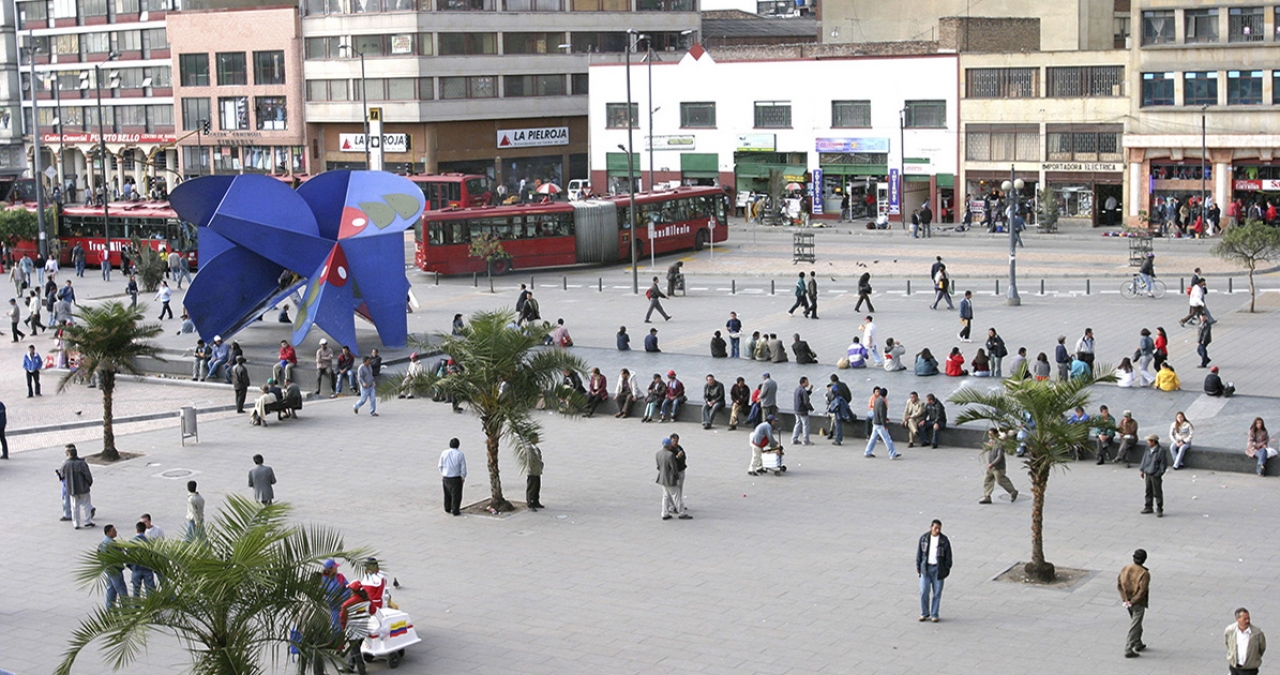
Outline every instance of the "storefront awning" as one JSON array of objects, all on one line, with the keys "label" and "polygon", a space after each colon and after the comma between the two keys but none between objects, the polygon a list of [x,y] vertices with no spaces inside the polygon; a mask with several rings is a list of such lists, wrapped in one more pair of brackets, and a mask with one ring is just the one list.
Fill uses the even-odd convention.
[{"label": "storefront awning", "polygon": [[936,184],[937,188],[942,188],[953,189],[955,182],[955,174],[945,173],[943,174],[938,174]]},{"label": "storefront awning", "polygon": [[712,153],[683,153],[680,155],[682,176],[686,178],[717,178],[719,174],[718,154]]},{"label": "storefront awning", "polygon": [[[627,175],[632,168],[629,166],[627,153],[617,152],[608,152],[606,155],[606,171],[611,174]],[[632,161],[636,171],[639,172],[640,162],[640,153],[632,153]]]}]

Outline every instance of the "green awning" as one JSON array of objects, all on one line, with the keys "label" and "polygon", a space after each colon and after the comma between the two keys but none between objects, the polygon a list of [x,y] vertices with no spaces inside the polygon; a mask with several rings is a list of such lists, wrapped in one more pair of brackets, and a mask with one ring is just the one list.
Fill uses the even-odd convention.
[{"label": "green awning", "polygon": [[938,188],[954,188],[955,180],[955,174],[945,173],[943,174],[938,174],[936,184]]},{"label": "green awning", "polygon": [[[608,173],[626,175],[631,169],[628,162],[627,153],[619,152],[608,152],[606,155],[606,169]],[[633,157],[632,161],[634,165],[635,171],[640,172],[640,153],[633,153]]]},{"label": "green awning", "polygon": [[824,165],[820,167],[826,175],[869,176],[885,176],[888,172],[887,165],[838,165]]},{"label": "green awning", "polygon": [[928,183],[932,177],[929,175],[917,175],[909,174],[905,176],[905,182],[921,182]]},{"label": "green awning", "polygon": [[718,153],[682,153],[680,156],[682,176],[688,178],[717,178],[719,174]]},{"label": "green awning", "polygon": [[804,174],[809,170],[803,165],[760,164],[738,163],[735,167],[735,174],[739,177],[768,178],[771,170],[776,170],[782,173],[784,182],[802,182]]}]

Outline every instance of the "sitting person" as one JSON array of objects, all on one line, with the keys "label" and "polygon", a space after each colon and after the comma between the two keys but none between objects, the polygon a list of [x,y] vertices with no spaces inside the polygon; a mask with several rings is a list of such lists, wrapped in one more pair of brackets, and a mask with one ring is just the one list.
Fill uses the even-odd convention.
[{"label": "sitting person", "polygon": [[1256,475],[1265,477],[1267,461],[1277,452],[1270,445],[1268,432],[1263,419],[1259,417],[1252,422],[1249,431],[1246,454],[1257,461]]},{"label": "sitting person", "polygon": [[915,365],[915,375],[920,376],[935,376],[939,374],[938,363],[928,348],[924,348],[921,352],[917,354]]},{"label": "sitting person", "polygon": [[891,337],[886,339],[884,350],[884,369],[888,372],[893,372],[905,370],[906,366],[902,363],[902,356],[905,352],[905,347],[896,341]]},{"label": "sitting person", "polygon": [[1117,437],[1121,440],[1114,462],[1118,463],[1125,463],[1126,468],[1130,468],[1131,462],[1129,455],[1130,451],[1138,445],[1138,423],[1133,417],[1131,411],[1125,410],[1117,428]]},{"label": "sitting person", "polygon": [[657,334],[658,330],[655,328],[651,328],[648,335],[644,338],[644,347],[646,352],[653,353],[661,352],[659,347]]},{"label": "sitting person", "polygon": [[847,350],[847,356],[849,368],[865,368],[868,356],[868,351],[860,342],[860,337],[854,337]]},{"label": "sitting person", "polygon": [[936,398],[931,392],[926,396],[923,421],[919,429],[919,434],[922,446],[928,441],[932,448],[937,448],[939,432],[945,429],[947,420],[945,408],[941,401]]},{"label": "sitting person", "polygon": [[947,359],[945,367],[945,375],[953,377],[967,376],[969,373],[963,367],[965,363],[964,357],[958,347],[953,347]]},{"label": "sitting person", "polygon": [[1077,353],[1072,359],[1069,370],[1071,380],[1089,377],[1091,369],[1088,363],[1079,358]]},{"label": "sitting person", "polygon": [[1045,381],[1049,380],[1052,371],[1045,352],[1040,352],[1037,356],[1035,361],[1031,363],[1030,372],[1036,381]]},{"label": "sitting person", "polygon": [[771,333],[768,345],[769,352],[773,363],[784,363],[788,361],[787,352],[786,348],[776,334]]},{"label": "sitting person", "polygon": [[756,352],[758,344],[761,340],[761,335],[759,331],[754,331],[748,340],[743,353],[748,360],[757,360]]},{"label": "sitting person", "polygon": [[1205,395],[1217,397],[1225,395],[1225,387],[1219,375],[1219,368],[1215,366],[1210,369],[1210,373],[1206,376],[1203,387]]},{"label": "sitting person", "polygon": [[567,327],[565,327],[563,318],[559,318],[555,327],[551,332],[550,336],[552,340],[552,344],[563,348],[572,347],[574,344]]},{"label": "sitting person", "polygon": [[973,370],[974,377],[991,377],[990,364],[990,360],[984,348],[978,348],[977,352],[971,363]]},{"label": "sitting person", "polygon": [[1131,361],[1130,357],[1125,357],[1120,363],[1116,370],[1117,384],[1118,387],[1130,388],[1139,386],[1140,377],[1136,374]]},{"label": "sitting person", "polygon": [[727,347],[727,343],[723,338],[720,331],[716,330],[710,342],[710,349],[712,358],[728,358]]},{"label": "sitting person", "polygon": [[755,342],[755,346],[752,352],[754,360],[767,362],[771,361],[771,353],[769,343],[769,334],[762,334],[759,340]]},{"label": "sitting person", "polygon": [[1109,408],[1105,405],[1101,405],[1099,411],[1099,416],[1094,419],[1095,446],[1097,455],[1097,465],[1105,464],[1107,453],[1116,435],[1115,422],[1109,413]]},{"label": "sitting person", "polygon": [[1170,428],[1170,452],[1173,456],[1172,469],[1179,470],[1185,465],[1185,455],[1191,444],[1194,432],[1194,427],[1186,418],[1184,413],[1180,411],[1175,416]]},{"label": "sitting person", "polygon": [[617,350],[622,351],[630,351],[630,337],[626,330],[626,326],[620,326],[619,330],[616,336],[616,342]]},{"label": "sitting person", "polygon": [[410,356],[410,362],[400,388],[398,398],[415,398],[411,385],[418,378],[424,374],[424,367],[417,352],[413,352]]},{"label": "sitting person", "polygon": [[290,305],[286,303],[281,308],[277,316],[277,322],[287,324],[292,323],[292,319],[289,316]]},{"label": "sitting person", "polygon": [[1157,375],[1156,380],[1155,387],[1160,390],[1165,391],[1175,391],[1180,390],[1180,382],[1178,377],[1171,364],[1167,361],[1161,364],[1161,368]]},{"label": "sitting person", "polygon": [[793,341],[791,348],[797,364],[812,364],[819,363],[816,355],[807,342],[800,339],[799,333],[793,335]]},{"label": "sitting person", "polygon": [[1015,355],[1011,360],[1009,369],[1010,377],[1016,379],[1027,379],[1030,375],[1030,365],[1027,359],[1027,351],[1025,347],[1020,347]]},{"label": "sitting person", "polygon": [[256,400],[254,406],[254,410],[251,416],[251,424],[259,426],[266,426],[266,417],[272,406],[279,402],[279,398],[271,389],[269,385],[265,384],[260,387],[262,394]]},{"label": "sitting person", "polygon": [[282,414],[282,418],[286,418],[297,419],[297,411],[301,409],[303,405],[303,397],[299,385],[286,377],[285,382]]}]

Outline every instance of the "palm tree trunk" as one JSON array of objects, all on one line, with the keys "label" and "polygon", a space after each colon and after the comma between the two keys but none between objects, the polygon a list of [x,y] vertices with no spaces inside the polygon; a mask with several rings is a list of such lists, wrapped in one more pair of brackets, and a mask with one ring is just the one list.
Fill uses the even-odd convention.
[{"label": "palm tree trunk", "polygon": [[113,397],[115,381],[115,373],[106,369],[99,371],[100,381],[99,386],[103,396],[103,445],[102,458],[107,461],[117,461],[121,458],[114,444],[113,417]]},{"label": "palm tree trunk", "polygon": [[500,435],[495,431],[487,433],[487,464],[489,475],[491,494],[489,508],[496,512],[507,512],[513,510],[513,506],[503,495],[499,470],[498,456]]},{"label": "palm tree trunk", "polygon": [[1034,467],[1031,472],[1033,500],[1032,515],[1032,561],[1025,566],[1024,570],[1029,577],[1036,581],[1045,582],[1052,582],[1056,577],[1056,572],[1053,564],[1045,561],[1043,546],[1043,521],[1045,497],[1049,476],[1050,466],[1046,465]]}]

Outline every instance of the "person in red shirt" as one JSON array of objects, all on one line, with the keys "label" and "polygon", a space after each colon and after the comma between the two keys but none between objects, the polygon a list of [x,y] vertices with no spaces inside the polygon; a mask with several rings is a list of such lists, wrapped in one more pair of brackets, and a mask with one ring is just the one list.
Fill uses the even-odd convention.
[{"label": "person in red shirt", "polygon": [[361,647],[364,639],[369,633],[369,627],[372,610],[370,596],[359,580],[349,583],[350,596],[342,605],[339,615],[340,627],[343,633],[343,638],[347,643],[347,659],[360,675],[366,675]]},{"label": "person in red shirt", "polygon": [[293,370],[297,363],[296,353],[294,347],[286,340],[281,340],[278,358],[278,361],[274,368],[274,379],[278,382],[282,382],[286,379],[293,379]]}]

